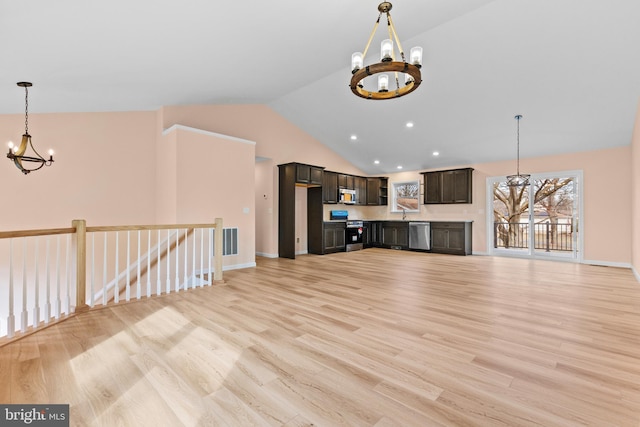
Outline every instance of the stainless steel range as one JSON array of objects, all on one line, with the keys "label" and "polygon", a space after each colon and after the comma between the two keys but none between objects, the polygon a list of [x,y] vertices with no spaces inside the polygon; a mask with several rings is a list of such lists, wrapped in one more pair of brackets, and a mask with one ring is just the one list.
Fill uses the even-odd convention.
[{"label": "stainless steel range", "polygon": [[363,249],[363,238],[364,226],[363,221],[359,220],[347,220],[346,223],[345,237],[346,239],[346,252]]}]

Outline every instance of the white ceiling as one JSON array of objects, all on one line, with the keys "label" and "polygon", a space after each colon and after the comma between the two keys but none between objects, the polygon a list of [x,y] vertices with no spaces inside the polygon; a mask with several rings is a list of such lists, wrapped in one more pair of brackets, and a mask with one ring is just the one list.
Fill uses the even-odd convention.
[{"label": "white ceiling", "polygon": [[[351,52],[363,50],[377,16],[378,0],[326,0],[322,2],[245,0],[223,2],[215,0],[114,0],[98,2],[82,0],[0,0],[0,114],[24,112],[24,91],[14,83],[26,80],[35,83],[29,94],[30,112],[61,112],[155,110],[164,105],[264,103],[369,174],[396,172],[399,164],[407,171],[515,158],[516,114],[521,114],[521,157],[526,157],[629,145],[640,92],[640,0],[397,0],[391,13],[404,50],[418,44],[424,48],[423,83],[413,94],[396,100],[374,101],[354,97],[349,88]],[[370,63],[378,53],[382,27],[367,56]],[[416,124],[411,130],[403,126],[408,120]],[[435,159],[431,153],[437,150],[442,154]]]}]

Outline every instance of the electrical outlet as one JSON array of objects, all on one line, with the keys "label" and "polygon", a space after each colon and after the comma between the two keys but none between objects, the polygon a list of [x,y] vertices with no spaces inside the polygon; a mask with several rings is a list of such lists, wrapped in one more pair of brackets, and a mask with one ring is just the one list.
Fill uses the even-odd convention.
[{"label": "electrical outlet", "polygon": [[300,239],[298,236],[296,243],[300,243]]}]

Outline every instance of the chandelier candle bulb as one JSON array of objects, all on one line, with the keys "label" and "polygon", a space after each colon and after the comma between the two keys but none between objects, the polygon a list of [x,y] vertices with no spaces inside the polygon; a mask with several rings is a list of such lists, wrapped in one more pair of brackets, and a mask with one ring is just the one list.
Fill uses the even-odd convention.
[{"label": "chandelier candle bulb", "polygon": [[378,91],[381,92],[386,92],[388,91],[389,83],[389,79],[388,75],[384,74],[383,74],[378,77]]},{"label": "chandelier candle bulb", "polygon": [[412,47],[410,51],[410,63],[418,67],[421,67],[422,63],[422,54],[423,52],[422,47],[416,46],[417,47]]},{"label": "chandelier candle bulb", "polygon": [[381,42],[381,61],[383,62],[387,62],[392,61],[393,51],[393,41],[390,39],[386,39]]},{"label": "chandelier candle bulb", "polygon": [[352,73],[354,73],[363,67],[363,54],[360,52],[356,52],[352,54]]}]

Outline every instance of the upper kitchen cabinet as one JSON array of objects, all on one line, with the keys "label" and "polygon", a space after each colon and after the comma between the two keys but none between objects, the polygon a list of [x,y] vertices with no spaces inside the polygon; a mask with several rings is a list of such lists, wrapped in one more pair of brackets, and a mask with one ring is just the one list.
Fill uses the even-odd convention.
[{"label": "upper kitchen cabinet", "polygon": [[367,194],[367,178],[363,177],[355,176],[354,179],[354,188],[356,192],[356,205],[368,205]]},{"label": "upper kitchen cabinet", "polygon": [[462,168],[464,169],[447,170],[427,172],[423,172],[425,193],[424,204],[445,204],[472,203],[472,168]]},{"label": "upper kitchen cabinet", "polygon": [[317,185],[322,186],[323,184],[323,170],[324,168],[316,166],[309,165],[297,163],[295,164],[296,168],[296,183],[299,184]]},{"label": "upper kitchen cabinet", "polygon": [[355,189],[354,175],[343,174],[338,174],[338,187],[342,189],[356,190]]},{"label": "upper kitchen cabinet", "polygon": [[388,178],[384,177],[371,177],[366,179],[367,191],[367,205],[374,206],[387,205],[387,188]]},{"label": "upper kitchen cabinet", "polygon": [[367,192],[367,205],[379,205],[378,199],[380,187],[380,178],[366,178]]},{"label": "upper kitchen cabinet", "polygon": [[330,204],[334,204],[338,203],[338,175],[336,172],[324,171],[323,176],[323,203]]}]

